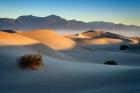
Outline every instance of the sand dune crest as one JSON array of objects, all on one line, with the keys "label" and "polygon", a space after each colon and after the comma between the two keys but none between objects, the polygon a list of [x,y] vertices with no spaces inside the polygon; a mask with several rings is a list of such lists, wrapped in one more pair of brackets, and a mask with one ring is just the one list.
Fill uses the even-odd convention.
[{"label": "sand dune crest", "polygon": [[62,36],[55,32],[51,30],[33,30],[35,31],[31,31],[19,33],[17,34],[21,34],[21,35],[29,37],[39,41],[43,43],[48,45],[50,47],[54,49],[60,50],[67,49],[74,47],[76,44],[74,41],[63,36]]}]

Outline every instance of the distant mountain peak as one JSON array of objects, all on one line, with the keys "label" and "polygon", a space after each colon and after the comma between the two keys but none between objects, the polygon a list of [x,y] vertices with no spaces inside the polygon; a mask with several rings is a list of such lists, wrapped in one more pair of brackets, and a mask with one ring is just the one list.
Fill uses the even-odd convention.
[{"label": "distant mountain peak", "polygon": [[31,18],[35,18],[37,16],[29,15],[22,15],[24,16],[20,16],[16,19],[22,19]]},{"label": "distant mountain peak", "polygon": [[42,29],[56,29],[63,30],[61,29],[68,30],[88,30],[92,29],[97,30],[106,30],[104,31],[110,30],[114,30],[118,31],[120,30],[124,31],[128,30],[135,31],[140,31],[140,26],[130,25],[120,24],[122,23],[116,24],[111,22],[97,21],[88,22],[88,23],[86,22],[74,20],[67,20],[59,16],[55,15],[51,15],[44,17],[39,17],[31,15],[22,15],[24,16],[20,16],[16,19],[6,18],[0,18],[0,29],[4,29],[5,30],[9,29],[14,30],[18,29],[21,30],[25,30]]},{"label": "distant mountain peak", "polygon": [[50,15],[45,17],[46,19],[55,20],[65,20],[65,19],[59,16],[55,15]]},{"label": "distant mountain peak", "polygon": [[55,18],[53,17],[62,18],[60,16],[54,15],[50,15],[45,17],[50,17]]}]

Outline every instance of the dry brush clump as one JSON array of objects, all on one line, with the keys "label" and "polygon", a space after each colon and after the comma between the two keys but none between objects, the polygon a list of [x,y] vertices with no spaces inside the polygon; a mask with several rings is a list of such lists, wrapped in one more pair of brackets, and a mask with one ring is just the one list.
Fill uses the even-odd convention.
[{"label": "dry brush clump", "polygon": [[43,62],[42,55],[40,54],[26,54],[28,55],[24,55],[18,58],[17,57],[17,61],[18,63],[20,68],[23,69],[28,69],[37,70],[43,66]]},{"label": "dry brush clump", "polygon": [[125,50],[130,47],[127,46],[129,45],[120,45],[120,50]]},{"label": "dry brush clump", "polygon": [[117,62],[116,62],[112,60],[109,60],[107,61],[103,64],[110,65],[117,65]]}]

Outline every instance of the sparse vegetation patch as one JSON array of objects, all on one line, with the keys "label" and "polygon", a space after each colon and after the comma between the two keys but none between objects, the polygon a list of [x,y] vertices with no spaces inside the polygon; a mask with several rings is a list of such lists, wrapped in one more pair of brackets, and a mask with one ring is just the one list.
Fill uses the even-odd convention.
[{"label": "sparse vegetation patch", "polygon": [[24,55],[18,58],[17,57],[17,61],[18,63],[20,68],[23,69],[28,69],[37,70],[43,66],[43,62],[42,55],[40,54],[27,54],[29,55]]},{"label": "sparse vegetation patch", "polygon": [[103,64],[110,65],[117,65],[117,62],[116,62],[112,60],[109,60],[107,61]]},{"label": "sparse vegetation patch", "polygon": [[128,46],[126,45],[120,45],[120,50],[124,50],[128,48]]}]

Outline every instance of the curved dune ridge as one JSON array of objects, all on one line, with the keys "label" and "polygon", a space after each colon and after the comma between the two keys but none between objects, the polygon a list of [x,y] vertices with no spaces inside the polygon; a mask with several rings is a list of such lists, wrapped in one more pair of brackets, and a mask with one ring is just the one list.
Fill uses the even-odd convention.
[{"label": "curved dune ridge", "polygon": [[84,32],[78,34],[79,37],[81,38],[85,37],[92,38],[102,38],[103,37],[108,38],[121,39],[126,40],[130,39],[130,38],[120,35],[108,32],[102,31],[97,31],[92,30]]},{"label": "curved dune ridge", "polygon": [[108,32],[101,31],[97,31],[91,30],[89,31],[83,32],[78,34],[72,35],[65,35],[65,37],[69,38],[76,41],[78,43],[86,45],[99,45],[103,44],[101,45],[108,44],[114,44],[127,43],[131,43],[129,42],[134,43],[134,40],[133,40],[128,37],[123,36],[116,34]]},{"label": "curved dune ridge", "polygon": [[21,34],[21,35],[29,37],[39,41],[43,43],[48,45],[50,47],[54,49],[61,50],[66,49],[73,48],[76,44],[74,41],[70,39],[60,35],[52,30],[35,30],[31,31],[19,33],[17,34]]},{"label": "curved dune ridge", "polygon": [[39,42],[33,39],[20,35],[12,33],[2,32],[0,32],[0,45],[29,45],[39,43]]},{"label": "curved dune ridge", "polygon": [[66,37],[72,39],[78,39],[76,38],[80,39],[84,39],[95,38],[99,36],[102,36],[106,34],[106,32],[102,31],[97,31],[92,30],[88,31],[76,34],[69,34],[63,35]]},{"label": "curved dune ridge", "polygon": [[93,38],[99,36],[105,35],[107,33],[103,31],[95,31],[91,30],[91,31],[84,32],[79,34],[78,36],[81,38]]}]

